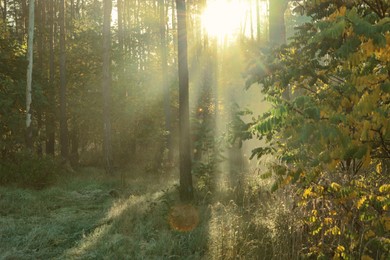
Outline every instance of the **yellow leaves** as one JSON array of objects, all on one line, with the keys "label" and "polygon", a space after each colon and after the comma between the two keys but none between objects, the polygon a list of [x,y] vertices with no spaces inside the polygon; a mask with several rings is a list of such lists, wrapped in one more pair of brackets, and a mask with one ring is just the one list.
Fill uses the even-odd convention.
[{"label": "yellow leaves", "polygon": [[361,260],[374,260],[374,259],[367,255],[363,255],[361,258]]},{"label": "yellow leaves", "polygon": [[308,187],[310,188],[305,189],[303,193],[302,197],[306,199],[307,198],[312,196],[316,194],[313,192],[312,191],[312,187]]},{"label": "yellow leaves", "polygon": [[334,222],[332,218],[328,217],[327,217],[325,218],[324,219],[324,223],[327,225],[333,224],[333,222]]},{"label": "yellow leaves", "polygon": [[336,249],[336,251],[340,253],[345,251],[345,247],[341,245],[338,245]]},{"label": "yellow leaves", "polygon": [[381,196],[377,196],[376,199],[378,202],[384,202],[386,199],[386,197]]},{"label": "yellow leaves", "polygon": [[293,179],[292,176],[289,175],[285,178],[284,179],[281,184],[281,187],[283,187],[291,183],[292,179]]},{"label": "yellow leaves", "polygon": [[344,259],[345,259],[345,247],[341,245],[338,245],[335,251],[335,253],[333,257],[333,260]]},{"label": "yellow leaves", "polygon": [[319,192],[317,193],[322,194],[324,192],[325,188],[323,186],[319,185],[317,185],[316,188],[316,192]]},{"label": "yellow leaves", "polygon": [[380,174],[381,174],[383,169],[382,166],[382,162],[379,162],[376,166],[376,172]]},{"label": "yellow leaves", "polygon": [[344,6],[342,6],[333,13],[330,15],[328,19],[331,21],[336,20],[336,18],[340,17],[341,16],[345,16],[347,8]]},{"label": "yellow leaves", "polygon": [[366,231],[366,233],[364,234],[364,238],[367,239],[368,239],[375,236],[376,235],[374,231],[370,230]]},{"label": "yellow leaves", "polygon": [[340,235],[341,233],[341,231],[339,227],[337,226],[335,226],[325,231],[325,235]]},{"label": "yellow leaves", "polygon": [[376,49],[375,45],[374,44],[372,39],[368,39],[368,40],[362,43],[360,47],[360,50],[364,53],[366,57],[368,57],[372,55]]},{"label": "yellow leaves", "polygon": [[390,184],[385,184],[383,185],[379,188],[379,191],[382,193],[390,193]]},{"label": "yellow leaves", "polygon": [[363,182],[365,181],[359,180],[355,180],[354,182],[353,180],[353,185],[357,187],[358,188],[362,189],[362,188],[366,189],[367,187],[366,183]]},{"label": "yellow leaves", "polygon": [[390,231],[390,216],[383,216],[381,219],[381,221],[383,225],[386,232]]},{"label": "yellow leaves", "polygon": [[390,62],[390,47],[389,49],[390,43],[390,33],[386,33],[385,37],[386,39],[386,46],[382,48],[380,48],[375,51],[375,55],[377,58],[379,60],[383,62]]},{"label": "yellow leaves", "polygon": [[364,196],[358,200],[356,204],[356,207],[359,209],[362,207],[367,199],[367,198],[368,197]]},{"label": "yellow leaves", "polygon": [[332,184],[331,182],[331,188],[335,191],[340,191],[341,187],[338,183],[333,182]]},{"label": "yellow leaves", "polygon": [[357,55],[354,57],[349,61],[357,65],[356,61],[360,60],[361,61],[366,59],[370,57],[374,54],[379,61],[384,62],[389,62],[390,60],[390,33],[386,33],[385,35],[386,41],[386,46],[384,47],[379,47],[375,45],[372,39],[366,39],[364,36],[359,39],[363,42],[360,46],[360,51],[354,54],[353,56]]}]

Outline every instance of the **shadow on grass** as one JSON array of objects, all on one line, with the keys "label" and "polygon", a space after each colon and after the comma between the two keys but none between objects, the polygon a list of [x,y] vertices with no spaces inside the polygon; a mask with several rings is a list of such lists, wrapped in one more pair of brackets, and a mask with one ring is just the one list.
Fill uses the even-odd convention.
[{"label": "shadow on grass", "polygon": [[167,220],[172,207],[176,204],[177,199],[177,192],[176,187],[172,186],[162,190],[156,191],[138,195],[132,195],[115,201],[101,222],[106,224],[96,227],[92,232],[84,237],[73,247],[67,250],[61,257],[65,259],[72,258],[90,259],[95,258],[118,259],[200,259],[204,254],[207,247],[207,229],[205,224],[207,224],[207,209],[198,207],[199,213],[201,220],[198,226],[191,231],[185,232],[174,231],[170,227]]}]

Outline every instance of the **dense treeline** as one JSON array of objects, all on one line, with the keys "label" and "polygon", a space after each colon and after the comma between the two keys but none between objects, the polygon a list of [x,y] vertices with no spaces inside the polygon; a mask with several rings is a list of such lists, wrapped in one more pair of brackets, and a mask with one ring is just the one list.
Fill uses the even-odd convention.
[{"label": "dense treeline", "polygon": [[[84,163],[94,163],[99,161],[102,138],[102,94],[101,83],[102,79],[103,25],[103,7],[101,1],[65,1],[62,15],[61,1],[35,1],[36,18],[34,50],[33,103],[33,136],[34,150],[40,153],[51,154],[61,151],[62,155],[76,165],[80,160]],[[166,17],[174,11],[173,1],[117,1],[116,9],[119,15],[111,22],[112,38],[112,127],[114,152],[117,163],[124,162],[135,155],[138,141],[151,142],[154,138],[158,143],[165,124],[158,118],[165,118],[160,109],[162,102],[160,94],[165,91],[161,83],[161,60],[160,49],[167,49],[165,61],[168,65],[167,71],[175,69],[173,56],[174,34],[172,27],[175,23],[165,19],[164,24],[160,25],[160,16]],[[25,59],[27,35],[27,1],[4,1],[2,5],[1,36],[1,109],[2,159],[10,158],[24,146],[25,86],[26,64]],[[161,26],[168,29],[160,34]],[[157,7],[163,3],[162,12]],[[62,18],[66,23],[61,24]]]}]

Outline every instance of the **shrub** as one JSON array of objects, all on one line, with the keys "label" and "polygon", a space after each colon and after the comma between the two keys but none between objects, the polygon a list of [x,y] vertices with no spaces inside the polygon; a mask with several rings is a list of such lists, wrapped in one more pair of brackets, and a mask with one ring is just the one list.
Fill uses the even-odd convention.
[{"label": "shrub", "polygon": [[0,185],[15,185],[23,187],[33,188],[40,189],[45,187],[53,183],[56,179],[56,177],[60,169],[59,164],[56,160],[50,157],[46,156],[40,156],[27,152],[19,152],[9,159],[0,163]]}]

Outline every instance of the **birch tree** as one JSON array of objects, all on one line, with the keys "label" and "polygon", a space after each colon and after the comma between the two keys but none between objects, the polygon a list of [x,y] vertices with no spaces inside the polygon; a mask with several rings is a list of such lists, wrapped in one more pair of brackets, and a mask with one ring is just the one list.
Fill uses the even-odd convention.
[{"label": "birch tree", "polygon": [[32,140],[32,125],[31,127],[32,117],[31,107],[32,99],[32,82],[33,60],[33,50],[34,28],[34,0],[29,0],[29,9],[28,42],[28,48],[27,57],[28,61],[27,76],[26,99],[26,142],[27,148],[31,150],[33,145]]}]

